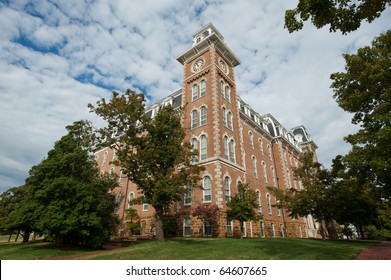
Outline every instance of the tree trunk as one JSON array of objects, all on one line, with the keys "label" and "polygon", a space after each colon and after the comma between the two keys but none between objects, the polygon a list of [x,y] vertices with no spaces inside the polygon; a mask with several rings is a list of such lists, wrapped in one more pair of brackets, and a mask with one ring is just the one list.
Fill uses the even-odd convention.
[{"label": "tree trunk", "polygon": [[8,240],[8,242],[10,242],[13,232],[11,230]]},{"label": "tree trunk", "polygon": [[16,235],[15,241],[13,242],[17,242],[20,232],[20,231],[19,229]]},{"label": "tree trunk", "polygon": [[23,232],[25,233],[21,236],[23,236],[23,240],[22,243],[28,243],[30,235],[30,232]]},{"label": "tree trunk", "polygon": [[161,242],[165,241],[163,227],[163,209],[155,208],[156,222],[156,231],[155,240],[159,242]]}]

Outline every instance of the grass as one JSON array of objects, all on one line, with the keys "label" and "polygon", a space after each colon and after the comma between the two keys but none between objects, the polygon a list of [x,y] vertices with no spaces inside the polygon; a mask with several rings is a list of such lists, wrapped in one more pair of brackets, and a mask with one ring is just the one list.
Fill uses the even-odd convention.
[{"label": "grass", "polygon": [[147,241],[115,250],[94,252],[96,251],[77,248],[58,248],[52,244],[40,241],[27,244],[0,242],[0,259],[44,259],[67,255],[89,253],[96,252],[94,254],[79,256],[75,259],[114,260],[255,260],[259,259],[266,260],[348,260],[355,259],[360,252],[365,249],[378,243],[374,241],[338,241],[307,239],[292,239],[288,238],[274,239],[227,239],[205,238],[173,238],[161,243],[153,241]]}]

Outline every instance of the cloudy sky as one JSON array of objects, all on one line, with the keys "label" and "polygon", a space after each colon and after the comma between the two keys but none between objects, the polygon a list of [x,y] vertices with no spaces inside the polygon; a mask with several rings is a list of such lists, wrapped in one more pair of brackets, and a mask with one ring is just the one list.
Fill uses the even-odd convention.
[{"label": "cloudy sky", "polygon": [[228,45],[242,63],[235,69],[238,94],[260,114],[272,113],[287,129],[303,124],[319,147],[318,156],[321,163],[329,168],[332,157],[348,152],[349,147],[342,138],[358,129],[350,124],[351,116],[340,109],[332,97],[330,73],[344,70],[343,53],[355,53],[358,48],[369,45],[373,38],[390,28],[391,9],[386,9],[381,18],[370,24],[363,24],[359,30],[345,36],[338,33],[329,33],[327,28],[317,30],[308,22],[302,31],[290,35],[284,27],[284,10],[295,7],[297,1],[276,0],[186,1],[162,0],[158,1],[102,0],[47,0],[0,0],[0,191],[23,184],[30,168],[41,161],[57,140],[67,132],[64,127],[79,119],[97,120],[88,110],[87,105],[102,97],[110,97],[112,89],[122,92],[128,88],[144,92],[152,103],[181,88],[182,66],[175,58],[191,47],[193,33],[211,21],[220,32]]}]

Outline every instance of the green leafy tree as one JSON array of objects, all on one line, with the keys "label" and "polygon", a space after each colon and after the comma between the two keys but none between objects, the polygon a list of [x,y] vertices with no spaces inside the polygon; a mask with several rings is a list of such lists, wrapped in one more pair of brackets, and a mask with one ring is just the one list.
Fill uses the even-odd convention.
[{"label": "green leafy tree", "polygon": [[244,221],[257,221],[262,217],[254,210],[258,208],[257,198],[257,193],[253,190],[246,184],[239,183],[238,187],[238,191],[236,195],[232,197],[230,201],[227,204],[228,210],[226,211],[227,219],[230,220],[235,220],[240,222],[241,232],[241,238],[243,237],[244,231]]},{"label": "green leafy tree", "polygon": [[319,0],[299,0],[297,7],[295,9],[287,10],[285,14],[285,28],[287,28],[290,33],[296,31],[303,29],[303,22],[309,20],[318,28],[320,28],[326,25],[330,25],[330,31],[334,32],[338,30],[345,34],[358,29],[363,21],[371,22],[380,16],[383,11],[391,4],[391,0]]},{"label": "green leafy tree", "polygon": [[151,204],[154,208],[156,224],[156,241],[164,241],[163,221],[164,213],[168,212],[173,202],[180,200],[183,194],[187,192],[184,186],[191,182],[195,188],[200,178],[199,173],[204,167],[192,164],[191,160],[195,153],[188,142],[184,142],[185,132],[181,123],[180,113],[169,106],[163,106],[153,119],[145,115],[145,100],[144,95],[128,90],[123,95],[114,92],[111,100],[107,102],[104,98],[97,102],[96,108],[89,103],[90,110],[95,113],[106,121],[106,126],[96,132],[101,145],[113,148],[117,151],[117,158],[113,163],[122,168],[128,179],[135,183],[143,195],[132,202]]},{"label": "green leafy tree", "polygon": [[116,182],[107,176],[100,176],[92,155],[89,151],[90,137],[84,137],[90,135],[91,127],[90,123],[85,121],[79,121],[67,127],[68,133],[55,143],[54,148],[48,152],[47,158],[30,170],[30,175],[26,181],[28,195],[26,205],[32,207],[34,226],[41,231],[50,239],[60,244],[80,244],[91,247],[98,247],[110,238],[116,223],[116,219],[113,214],[115,206],[114,198],[109,192]]},{"label": "green leafy tree", "polygon": [[352,150],[344,157],[348,163],[351,170],[356,172],[357,176],[368,182],[372,182],[378,187],[382,189],[383,197],[387,199],[391,198],[391,84],[391,30],[386,33],[381,35],[374,40],[371,46],[358,49],[357,54],[345,54],[344,57],[346,62],[345,71],[332,74],[331,79],[333,80],[332,87],[334,91],[334,96],[339,106],[349,113],[354,113],[352,123],[360,125],[360,129],[357,133],[346,136],[345,140],[352,145]]}]

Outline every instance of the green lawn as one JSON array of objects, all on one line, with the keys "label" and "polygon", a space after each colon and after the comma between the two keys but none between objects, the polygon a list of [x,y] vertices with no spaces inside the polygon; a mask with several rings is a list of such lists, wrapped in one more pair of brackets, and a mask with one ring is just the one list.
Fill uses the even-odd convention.
[{"label": "green lawn", "polygon": [[[77,257],[76,259],[127,260],[197,260],[254,260],[258,259],[269,260],[346,260],[355,259],[358,254],[364,249],[378,243],[371,241],[327,241],[308,239],[292,239],[288,238],[278,239],[226,239],[204,238],[174,238],[162,243],[158,243],[154,241],[148,241],[122,248],[110,251],[101,251],[91,255]],[[49,243],[39,241],[29,244],[0,242],[0,259],[44,259],[66,255],[87,253],[94,251],[74,248],[59,249]]]}]

